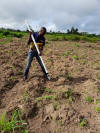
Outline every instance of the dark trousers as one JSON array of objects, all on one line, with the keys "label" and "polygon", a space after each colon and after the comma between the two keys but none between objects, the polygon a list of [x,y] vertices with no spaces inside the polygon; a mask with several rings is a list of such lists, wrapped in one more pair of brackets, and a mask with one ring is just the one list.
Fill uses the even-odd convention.
[{"label": "dark trousers", "polygon": [[37,60],[40,65],[42,70],[45,75],[46,75],[46,73],[44,67],[38,54],[37,51],[34,51],[30,49],[28,53],[27,63],[26,66],[24,76],[27,77],[28,77],[29,69],[31,65],[33,59],[35,56]]}]

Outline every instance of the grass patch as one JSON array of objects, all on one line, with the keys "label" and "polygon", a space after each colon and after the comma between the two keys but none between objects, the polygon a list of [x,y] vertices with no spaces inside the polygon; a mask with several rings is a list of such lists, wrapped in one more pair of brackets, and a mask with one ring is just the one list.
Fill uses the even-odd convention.
[{"label": "grass patch", "polygon": [[97,74],[97,79],[100,79],[100,74]]},{"label": "grass patch", "polygon": [[67,52],[62,55],[64,56],[69,56],[71,53],[71,51],[67,51]]},{"label": "grass patch", "polygon": [[75,55],[72,57],[76,60],[79,60],[79,57],[76,55]]},{"label": "grass patch", "polygon": [[28,133],[28,130],[26,128],[27,122],[26,124],[24,120],[22,120],[20,111],[19,110],[15,110],[12,115],[11,119],[8,119],[6,113],[6,112],[1,116],[0,121],[0,131],[3,133],[8,133],[12,132],[15,133],[15,131],[21,132],[24,131],[27,133]]},{"label": "grass patch", "polygon": [[93,100],[92,99],[90,96],[86,96],[85,98],[88,103],[92,103]]},{"label": "grass patch", "polygon": [[36,98],[36,101],[49,100],[47,101],[52,100],[57,100],[59,98],[57,96],[51,95],[47,95],[40,97]]},{"label": "grass patch", "polygon": [[62,93],[62,98],[67,98],[69,102],[72,102],[73,100],[73,89],[69,89],[68,91]]},{"label": "grass patch", "polygon": [[81,118],[80,121],[80,125],[79,123],[80,127],[84,127],[87,126],[88,123],[87,122],[85,118]]},{"label": "grass patch", "polygon": [[66,79],[69,80],[73,79],[72,78],[72,77],[68,72],[66,75]]},{"label": "grass patch", "polygon": [[28,92],[28,91],[25,90],[23,96],[23,103],[27,102],[30,96]]},{"label": "grass patch", "polygon": [[96,107],[95,109],[97,113],[100,113],[100,107]]},{"label": "grass patch", "polygon": [[59,110],[60,109],[60,105],[57,104],[59,103],[53,103],[54,110]]},{"label": "grass patch", "polygon": [[98,87],[97,92],[100,93],[100,88],[99,89]]},{"label": "grass patch", "polygon": [[79,47],[81,46],[77,43],[76,43],[74,44],[73,45],[73,46],[78,47]]},{"label": "grass patch", "polygon": [[45,92],[52,93],[56,92],[55,91],[48,88],[45,88]]}]

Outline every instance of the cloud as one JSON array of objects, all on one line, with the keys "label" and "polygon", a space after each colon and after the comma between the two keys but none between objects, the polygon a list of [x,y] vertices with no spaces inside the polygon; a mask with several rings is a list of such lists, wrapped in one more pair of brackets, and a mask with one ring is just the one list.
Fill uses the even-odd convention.
[{"label": "cloud", "polygon": [[28,20],[29,23],[33,25],[31,26],[35,29],[37,29],[41,27],[41,26],[45,26],[49,29],[47,30],[55,30],[53,31],[62,30],[67,30],[67,29],[72,27],[73,26],[77,27],[81,30],[79,31],[86,31],[94,33],[100,33],[100,25],[99,27],[100,19],[100,0],[57,0],[14,0],[1,0],[0,5],[0,27],[20,28],[23,29],[25,28],[24,21],[24,20]]}]

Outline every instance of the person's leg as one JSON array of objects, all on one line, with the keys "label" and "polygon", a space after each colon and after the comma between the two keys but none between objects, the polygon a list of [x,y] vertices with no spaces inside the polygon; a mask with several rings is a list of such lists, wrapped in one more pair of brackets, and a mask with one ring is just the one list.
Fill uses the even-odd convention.
[{"label": "person's leg", "polygon": [[38,60],[38,64],[39,63],[44,74],[46,75],[46,72],[44,67],[38,54],[36,54],[36,59]]},{"label": "person's leg", "polygon": [[29,71],[29,69],[31,65],[34,55],[34,53],[31,49],[28,53],[27,62],[24,75],[25,79],[27,79]]}]

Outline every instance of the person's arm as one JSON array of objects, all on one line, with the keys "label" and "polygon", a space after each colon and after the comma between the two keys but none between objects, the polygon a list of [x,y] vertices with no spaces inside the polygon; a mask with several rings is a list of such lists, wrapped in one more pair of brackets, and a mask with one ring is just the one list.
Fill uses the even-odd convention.
[{"label": "person's arm", "polygon": [[43,53],[43,49],[45,45],[45,37],[43,40],[43,46],[40,51],[40,55],[41,57]]},{"label": "person's arm", "polygon": [[28,46],[32,41],[32,40],[31,36],[32,32],[30,32],[29,37],[27,44]]}]

